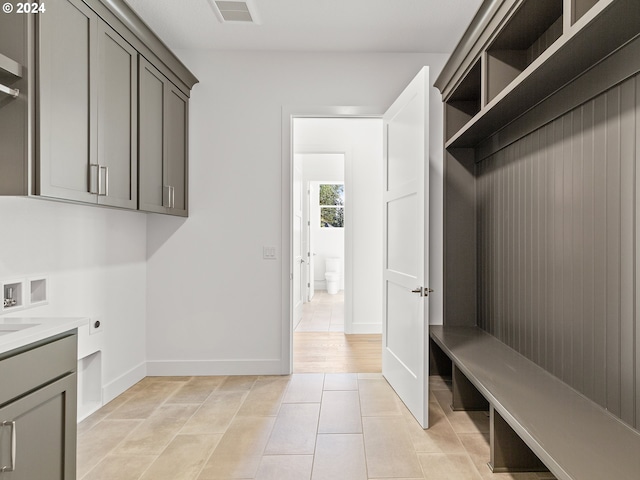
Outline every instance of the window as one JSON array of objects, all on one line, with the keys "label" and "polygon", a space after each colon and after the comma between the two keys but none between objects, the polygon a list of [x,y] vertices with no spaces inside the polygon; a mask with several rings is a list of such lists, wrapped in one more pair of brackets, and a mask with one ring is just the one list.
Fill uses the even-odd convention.
[{"label": "window", "polygon": [[320,226],[323,228],[344,228],[344,184],[320,184],[319,191],[320,217]]}]

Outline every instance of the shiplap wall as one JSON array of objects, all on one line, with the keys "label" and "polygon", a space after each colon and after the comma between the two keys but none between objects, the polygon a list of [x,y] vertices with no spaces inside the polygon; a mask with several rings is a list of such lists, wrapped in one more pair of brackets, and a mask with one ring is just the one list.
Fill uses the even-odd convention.
[{"label": "shiplap wall", "polygon": [[640,323],[636,309],[638,298],[637,278],[640,273],[636,254],[638,245],[638,186],[637,163],[640,158],[640,76],[635,76],[485,159],[477,165],[478,322],[480,326],[636,428],[640,428]]}]

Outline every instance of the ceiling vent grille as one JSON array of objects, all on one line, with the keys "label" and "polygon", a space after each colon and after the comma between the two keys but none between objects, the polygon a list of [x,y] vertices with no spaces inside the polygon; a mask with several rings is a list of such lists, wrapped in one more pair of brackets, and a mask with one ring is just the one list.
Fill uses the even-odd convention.
[{"label": "ceiling vent grille", "polygon": [[222,23],[232,23],[255,24],[260,24],[255,6],[251,0],[209,0],[210,3],[218,19]]}]

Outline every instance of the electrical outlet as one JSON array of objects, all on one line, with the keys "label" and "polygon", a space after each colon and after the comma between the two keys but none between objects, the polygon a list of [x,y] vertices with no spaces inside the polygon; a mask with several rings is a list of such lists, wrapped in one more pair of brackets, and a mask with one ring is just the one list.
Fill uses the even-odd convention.
[{"label": "electrical outlet", "polygon": [[100,317],[94,317],[90,319],[89,324],[89,335],[91,335],[102,332],[104,329],[104,320]]}]

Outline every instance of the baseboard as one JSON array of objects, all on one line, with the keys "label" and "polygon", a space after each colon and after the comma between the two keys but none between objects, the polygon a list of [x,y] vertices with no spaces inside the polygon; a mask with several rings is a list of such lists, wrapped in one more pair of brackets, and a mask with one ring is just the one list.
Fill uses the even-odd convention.
[{"label": "baseboard", "polygon": [[361,323],[353,323],[351,326],[351,334],[382,334],[382,325],[379,323],[373,323],[369,324]]},{"label": "baseboard", "polygon": [[138,365],[114,380],[103,386],[102,391],[102,400],[103,406],[121,394],[147,376],[147,366],[146,362],[143,362]]},{"label": "baseboard", "polygon": [[151,361],[147,362],[147,375],[152,376],[195,376],[218,375],[282,375],[282,361],[279,359],[266,359],[264,360],[214,360],[192,361],[188,360],[182,361]]}]

